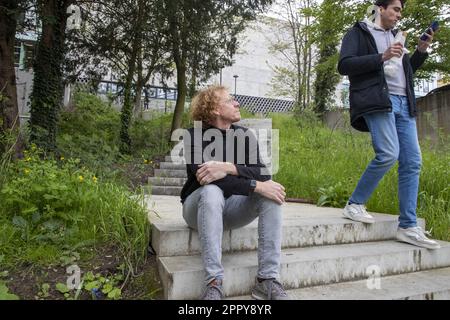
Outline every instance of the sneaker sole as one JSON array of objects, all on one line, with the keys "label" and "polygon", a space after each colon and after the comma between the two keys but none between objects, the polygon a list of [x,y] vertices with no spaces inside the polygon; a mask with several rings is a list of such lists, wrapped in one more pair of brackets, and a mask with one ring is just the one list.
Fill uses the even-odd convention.
[{"label": "sneaker sole", "polygon": [[253,292],[252,291],[251,296],[254,300],[268,300],[264,297],[262,297],[258,295]]},{"label": "sneaker sole", "polygon": [[441,247],[439,244],[435,245],[433,245],[421,243],[409,238],[406,236],[402,234],[398,235],[396,237],[398,241],[414,245],[416,246],[425,248],[430,249],[440,249]]},{"label": "sneaker sole", "polygon": [[345,209],[343,212],[344,217],[351,220],[359,222],[362,222],[367,224],[371,224],[375,223],[375,220],[373,219],[366,219],[364,218],[356,219],[349,215]]},{"label": "sneaker sole", "polygon": [[[256,294],[255,294],[252,292],[251,296],[253,300],[269,300],[265,297],[262,297]],[[285,299],[288,300],[290,299]]]}]

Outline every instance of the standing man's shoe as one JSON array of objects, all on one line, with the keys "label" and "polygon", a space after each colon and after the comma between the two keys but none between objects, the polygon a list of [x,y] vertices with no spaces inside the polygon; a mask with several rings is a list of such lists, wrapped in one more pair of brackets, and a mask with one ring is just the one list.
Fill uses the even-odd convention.
[{"label": "standing man's shoe", "polygon": [[415,245],[421,247],[432,249],[437,249],[441,248],[440,244],[434,240],[428,238],[426,235],[430,235],[430,233],[421,229],[421,227],[411,227],[406,229],[398,228],[397,233],[397,240]]},{"label": "standing man's shoe", "polygon": [[218,279],[215,279],[208,284],[200,299],[203,300],[222,300],[224,295],[223,293],[222,280]]},{"label": "standing man's shoe", "polygon": [[259,300],[290,300],[281,283],[274,279],[267,279],[260,281],[256,278],[256,283],[253,289],[251,294],[254,299]]},{"label": "standing man's shoe", "polygon": [[370,224],[374,223],[375,221],[374,217],[367,213],[365,206],[361,204],[347,204],[344,209],[343,213],[344,217],[345,217],[352,220]]}]

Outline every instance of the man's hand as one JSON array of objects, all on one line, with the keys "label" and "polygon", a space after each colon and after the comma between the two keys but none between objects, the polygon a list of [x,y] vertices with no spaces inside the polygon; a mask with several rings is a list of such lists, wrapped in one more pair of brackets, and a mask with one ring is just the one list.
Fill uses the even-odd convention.
[{"label": "man's hand", "polygon": [[432,34],[424,33],[427,37],[427,39],[428,40],[424,41],[419,38],[419,42],[418,47],[417,46],[418,51],[423,53],[427,51],[428,48],[432,42],[434,34],[433,30],[430,27],[429,31]]},{"label": "man's hand", "polygon": [[395,43],[384,52],[382,58],[383,62],[389,60],[394,57],[401,57],[403,54],[403,45],[399,43]]},{"label": "man's hand", "polygon": [[257,181],[257,183],[256,187],[254,191],[269,199],[281,204],[285,201],[285,197],[286,195],[284,186],[278,183],[271,180],[270,180],[263,182]]},{"label": "man's hand", "polygon": [[201,164],[198,169],[196,175],[197,180],[201,185],[205,185],[221,179],[229,174],[233,175],[237,175],[237,171],[235,166],[231,163],[225,162],[212,161],[208,161],[208,162]]}]

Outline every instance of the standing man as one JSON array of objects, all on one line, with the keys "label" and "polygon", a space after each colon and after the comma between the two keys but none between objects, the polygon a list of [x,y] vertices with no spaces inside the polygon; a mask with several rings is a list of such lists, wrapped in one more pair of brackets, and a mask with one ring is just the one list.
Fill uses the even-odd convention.
[{"label": "standing man", "polygon": [[[198,231],[205,274],[205,289],[201,299],[210,300],[219,300],[223,298],[224,269],[221,262],[222,254],[222,238],[224,230],[243,227],[258,217],[258,272],[252,294],[253,299],[286,300],[287,295],[278,279],[280,266],[282,215],[281,206],[285,198],[285,190],[283,186],[271,180],[270,176],[265,173],[265,165],[261,162],[256,139],[247,129],[232,124],[240,120],[239,104],[229,93],[224,86],[212,86],[199,92],[194,98],[191,105],[192,117],[194,121],[201,121],[203,127],[199,129],[202,140],[196,141],[194,129],[189,129],[184,141],[185,146],[184,150],[186,161],[188,179],[181,192],[181,201],[183,205],[183,216],[188,226]],[[216,144],[219,140],[223,142],[211,159],[205,158],[212,144]],[[238,136],[242,134],[248,137],[238,146],[235,138],[226,140],[230,136]],[[244,151],[238,148],[245,144]],[[251,161],[254,154],[256,161]],[[215,137],[213,142],[211,136]]]},{"label": "standing man", "polygon": [[[399,176],[398,189],[400,208],[399,226],[397,232],[397,239],[414,245],[431,249],[441,248],[437,242],[428,238],[417,224],[416,212],[421,161],[421,155],[418,139],[415,117],[417,113],[413,80],[413,75],[428,57],[427,50],[433,38],[433,31],[426,41],[419,40],[417,48],[411,57],[404,53],[403,45],[394,42],[394,38],[398,30],[393,30],[401,16],[404,5],[404,0],[379,0],[374,3],[379,7],[379,25],[366,20],[355,24],[343,38],[338,67],[339,74],[348,76],[350,83],[350,104],[351,124],[357,130],[370,132],[373,146],[376,155],[365,171],[344,210],[344,216],[350,219],[367,223],[374,223],[374,218],[368,214],[364,206],[382,178],[398,160],[399,164],[398,172]],[[384,73],[384,63],[395,57],[402,58],[398,71],[392,74]]]}]

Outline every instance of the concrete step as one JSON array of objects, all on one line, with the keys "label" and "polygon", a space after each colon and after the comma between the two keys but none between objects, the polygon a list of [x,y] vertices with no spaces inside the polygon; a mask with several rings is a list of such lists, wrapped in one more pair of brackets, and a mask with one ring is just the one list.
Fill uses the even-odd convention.
[{"label": "concrete step", "polygon": [[[322,208],[310,205],[303,205],[301,209],[293,204],[283,206],[283,213],[282,248],[293,248],[337,244],[376,241],[394,239],[398,224],[398,216],[372,213],[376,219],[376,223],[370,225],[346,219],[342,216],[342,209]],[[156,252],[160,256],[192,255],[200,253],[200,245],[197,231],[188,228],[181,216],[181,212],[178,212],[179,219],[167,221],[152,221],[152,245]],[[258,221],[256,220],[242,228],[224,231],[222,246],[223,252],[256,250],[258,246]],[[423,219],[419,219],[419,225],[423,227],[425,223]]]},{"label": "concrete step", "polygon": [[[177,161],[173,161],[176,159],[172,158],[169,154],[169,156],[165,156],[165,162],[179,163],[181,163]],[[182,163],[184,163],[185,162],[183,158],[181,162]]]},{"label": "concrete step", "polygon": [[148,182],[150,185],[155,186],[177,186],[182,187],[187,179],[185,178],[175,178],[155,177],[149,177]]},{"label": "concrete step", "polygon": [[186,165],[184,164],[180,164],[172,162],[162,162],[158,165],[160,165],[160,169],[169,169],[182,170],[186,170]]},{"label": "concrete step", "polygon": [[182,187],[180,186],[153,186],[151,189],[152,195],[162,195],[175,196],[179,196],[181,193]]},{"label": "concrete step", "polygon": [[184,170],[160,169],[155,169],[154,171],[154,175],[157,177],[164,177],[181,178],[185,178],[187,177],[187,173],[185,169]]},{"label": "concrete step", "polygon": [[[380,242],[371,242],[291,249],[283,249],[281,257],[281,281],[287,290],[313,286],[366,279],[369,268],[374,267],[378,268],[380,276],[385,276],[431,269],[450,267],[450,243],[440,241],[442,248],[437,250],[430,250],[395,241],[382,241]],[[201,257],[197,256],[158,257],[158,264],[159,273],[163,284],[165,297],[169,299],[197,299],[203,290],[204,272]],[[249,294],[254,284],[254,278],[257,273],[257,256],[256,251],[227,254],[223,255],[222,261],[225,271],[224,290],[225,296],[237,296]]]},{"label": "concrete step", "polygon": [[[431,270],[377,278],[373,278],[364,280],[340,283],[329,285],[290,290],[286,291],[292,300],[450,300],[450,268],[432,269]],[[248,300],[252,298],[249,294],[245,296],[231,297],[228,299],[239,300]]]}]

